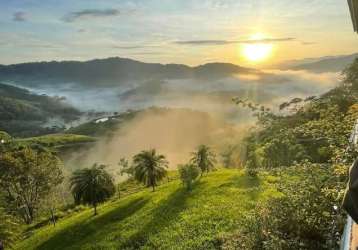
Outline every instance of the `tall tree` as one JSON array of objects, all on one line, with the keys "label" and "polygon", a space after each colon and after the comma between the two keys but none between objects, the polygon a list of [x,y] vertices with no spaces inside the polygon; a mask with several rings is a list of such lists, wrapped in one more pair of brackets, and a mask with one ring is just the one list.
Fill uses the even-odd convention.
[{"label": "tall tree", "polygon": [[191,162],[201,169],[201,175],[205,172],[209,173],[208,172],[215,169],[214,163],[215,165],[216,161],[216,157],[214,152],[208,146],[204,145],[200,145],[197,150],[198,151],[193,152],[192,155]]},{"label": "tall tree", "polygon": [[25,146],[25,147],[12,148],[12,151],[4,152],[0,155],[0,186],[7,200],[7,204],[16,210],[25,223],[30,224],[34,218],[42,200],[51,192],[51,189],[55,187],[63,181],[63,177],[61,167],[61,161],[52,153],[41,147],[33,148]]},{"label": "tall tree", "polygon": [[134,176],[137,181],[144,183],[147,187],[152,187],[153,191],[155,191],[155,186],[157,186],[158,182],[164,178],[167,174],[168,161],[164,155],[157,154],[155,148],[147,151],[143,151],[133,157]]},{"label": "tall tree", "polygon": [[115,187],[113,179],[111,175],[105,170],[106,166],[94,164],[91,168],[87,168],[78,170],[74,172],[70,180],[70,184],[72,193],[75,200],[76,204],[88,204],[94,207],[94,215],[97,215],[97,205],[105,201],[112,196],[115,192]]}]

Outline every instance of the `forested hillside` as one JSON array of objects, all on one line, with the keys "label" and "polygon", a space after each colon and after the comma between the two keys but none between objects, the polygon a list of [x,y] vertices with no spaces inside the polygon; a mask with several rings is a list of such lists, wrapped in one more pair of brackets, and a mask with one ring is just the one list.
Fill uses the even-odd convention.
[{"label": "forested hillside", "polygon": [[68,104],[64,98],[55,96],[39,95],[22,88],[4,84],[0,84],[0,129],[9,133],[15,136],[32,136],[47,133],[55,132],[62,129],[63,124],[78,119],[81,113],[81,112]]},{"label": "forested hillside", "polygon": [[[354,63],[344,71],[344,78],[341,85],[319,97],[312,97],[305,100],[295,99],[281,105],[281,113],[275,114],[264,108],[238,99],[235,100],[238,105],[250,108],[258,119],[257,129],[246,139],[247,148],[246,169],[248,173],[254,176],[265,170],[291,180],[289,185],[279,183],[278,188],[284,196],[269,202],[258,209],[253,220],[259,225],[255,232],[238,233],[229,240],[229,246],[241,247],[251,245],[250,249],[330,249],[338,247],[339,238],[344,221],[344,212],[341,206],[348,175],[348,169],[356,157],[358,152],[349,146],[349,139],[354,124],[358,116],[358,58]],[[302,180],[298,181],[293,176],[301,176]]]}]

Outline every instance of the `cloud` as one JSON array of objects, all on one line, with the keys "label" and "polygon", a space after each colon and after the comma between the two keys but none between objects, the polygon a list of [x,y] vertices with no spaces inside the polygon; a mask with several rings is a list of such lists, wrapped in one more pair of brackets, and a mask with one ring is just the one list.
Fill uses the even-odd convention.
[{"label": "cloud", "polygon": [[284,38],[273,38],[261,39],[253,40],[249,40],[237,41],[240,43],[262,43],[279,42],[287,42],[294,41],[297,39],[292,37],[291,37],[288,37]]},{"label": "cloud", "polygon": [[110,47],[116,49],[131,50],[141,49],[150,48],[160,48],[160,46],[156,45],[114,45]]},{"label": "cloud", "polygon": [[112,48],[119,49],[129,49],[127,50],[136,49],[141,49],[146,47],[147,46],[142,46],[138,45],[128,46],[115,45],[113,46],[112,47]]},{"label": "cloud", "polygon": [[[290,79],[294,82],[303,82],[303,81],[309,85],[315,85],[317,88],[317,85],[324,85],[330,87],[328,88],[321,92],[327,91],[329,89],[334,87],[339,81],[340,73],[334,72],[318,73],[301,70],[300,71],[296,70],[266,70],[265,72]],[[313,89],[313,86],[308,87]]]},{"label": "cloud", "polygon": [[111,17],[120,15],[121,13],[122,12],[117,9],[87,9],[83,10],[74,12],[71,12],[65,15],[62,19],[63,21],[68,22],[74,22],[81,19],[86,18],[96,18]]},{"label": "cloud", "polygon": [[314,42],[304,42],[304,41],[300,43],[303,45],[314,45],[318,43]]},{"label": "cloud", "polygon": [[13,15],[13,21],[21,22],[26,21],[26,13],[21,11],[17,11],[19,12],[15,12]]},{"label": "cloud", "polygon": [[190,40],[186,41],[178,41],[174,42],[175,44],[184,45],[199,45],[197,46],[206,45],[221,45],[237,43],[238,41],[219,40],[218,40]]},{"label": "cloud", "polygon": [[285,42],[296,41],[296,38],[288,37],[284,37],[286,38],[269,38],[265,39],[247,40],[197,40],[179,41],[175,41],[174,44],[185,45],[201,46],[216,45],[236,44],[238,43],[250,44],[261,43],[268,43],[281,42]]}]

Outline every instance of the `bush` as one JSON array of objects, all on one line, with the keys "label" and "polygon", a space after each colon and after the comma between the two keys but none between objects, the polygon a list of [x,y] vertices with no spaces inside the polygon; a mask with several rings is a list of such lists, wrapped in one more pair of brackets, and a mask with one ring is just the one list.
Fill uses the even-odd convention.
[{"label": "bush", "polygon": [[188,190],[191,190],[193,182],[197,179],[200,174],[200,169],[196,166],[192,164],[188,164],[184,165],[178,167],[179,171],[180,178]]},{"label": "bush", "polygon": [[258,173],[258,171],[255,166],[248,161],[246,166],[245,169],[247,175],[251,177],[256,177]]},{"label": "bush", "polygon": [[278,175],[282,177],[276,186],[283,195],[271,199],[265,203],[259,204],[253,213],[247,217],[242,227],[242,230],[230,236],[223,237],[222,242],[222,249],[270,249],[274,250],[295,249],[337,249],[345,218],[339,211],[335,211],[333,207],[340,205],[341,192],[344,186],[343,182],[338,184],[335,168],[337,167],[332,166],[313,164],[306,162],[300,165],[292,167],[286,170],[278,171]]}]

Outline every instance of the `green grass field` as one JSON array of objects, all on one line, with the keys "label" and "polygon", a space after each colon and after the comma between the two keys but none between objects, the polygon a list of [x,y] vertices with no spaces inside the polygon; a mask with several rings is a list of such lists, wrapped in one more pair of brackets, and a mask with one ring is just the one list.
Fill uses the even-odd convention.
[{"label": "green grass field", "polygon": [[72,144],[85,143],[95,142],[97,140],[94,138],[89,136],[72,134],[52,134],[50,135],[46,135],[42,136],[25,138],[21,139],[15,139],[15,141],[19,143],[30,144],[36,143],[39,144],[46,146],[60,147],[68,144]]},{"label": "green grass field", "polygon": [[275,181],[273,177],[262,175],[257,178],[248,177],[243,171],[236,170],[222,169],[203,177],[190,192],[185,190],[178,179],[161,185],[152,193],[149,188],[118,200],[111,200],[99,208],[99,215],[94,217],[93,212],[90,208],[80,212],[72,214],[60,220],[56,227],[48,226],[38,229],[28,238],[18,244],[16,249],[114,249],[215,249],[218,237],[225,233],[231,232],[239,228],[243,217],[246,213],[254,208],[256,202],[265,200],[270,197],[278,195],[271,182]]}]

